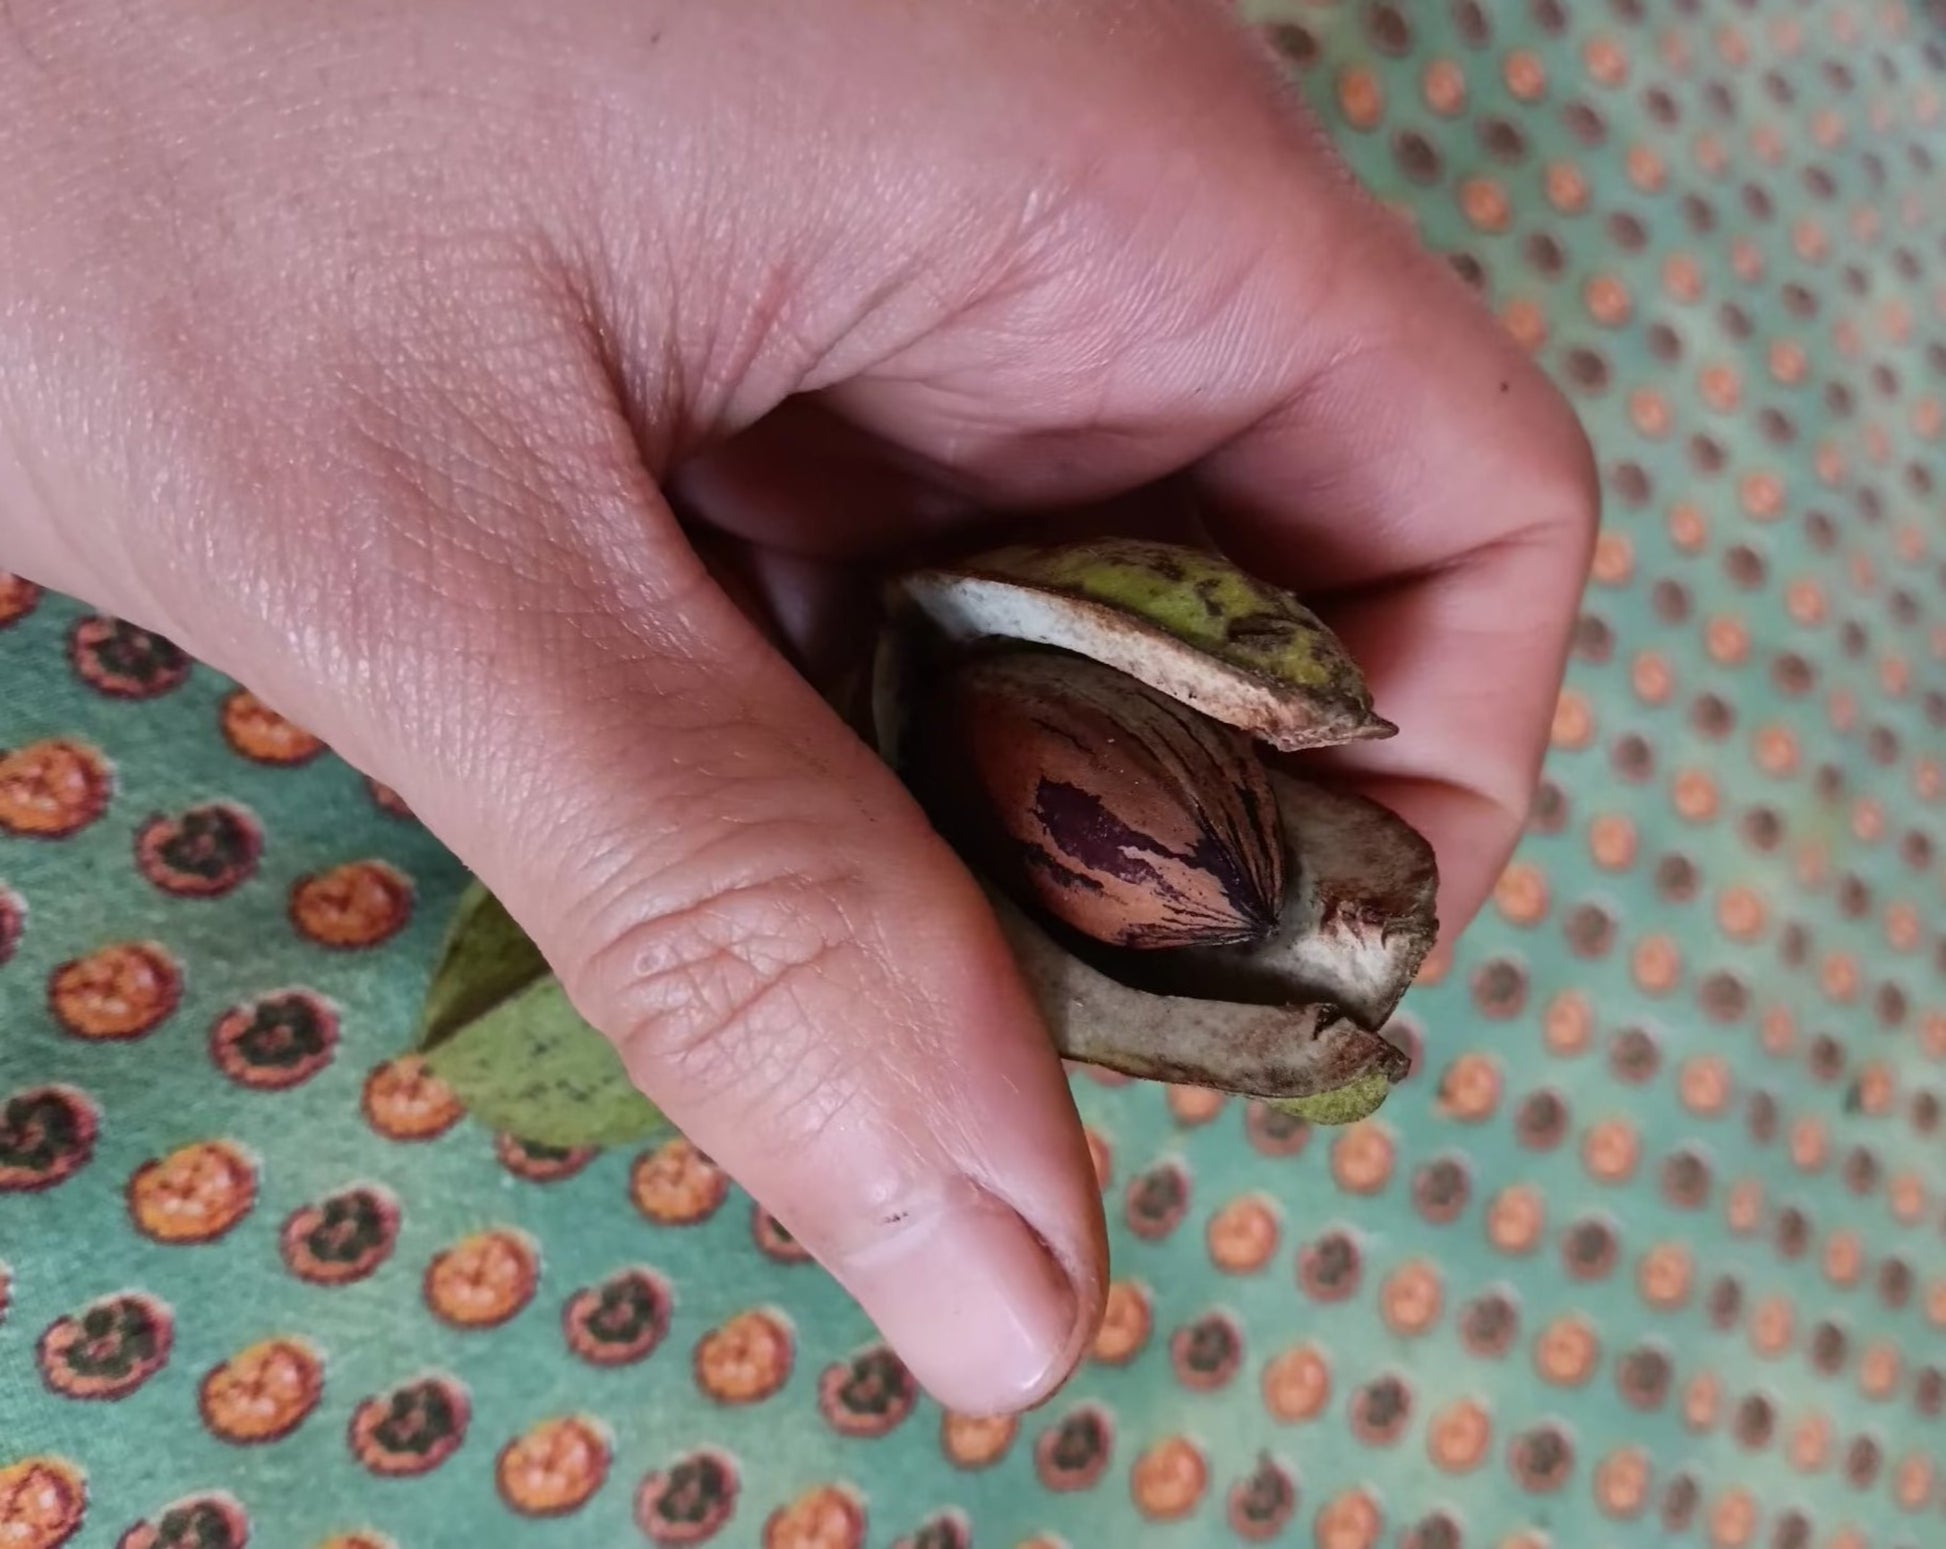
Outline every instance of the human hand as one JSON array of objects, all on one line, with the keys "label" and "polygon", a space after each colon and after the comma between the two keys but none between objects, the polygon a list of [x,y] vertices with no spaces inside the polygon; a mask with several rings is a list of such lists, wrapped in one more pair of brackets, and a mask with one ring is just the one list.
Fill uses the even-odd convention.
[{"label": "human hand", "polygon": [[15,0],[1,49],[0,564],[171,636],[387,782],[513,910],[645,1090],[839,1276],[937,1397],[964,1410],[1014,1409],[1044,1396],[1078,1358],[1097,1320],[1105,1255],[1098,1197],[1062,1072],[978,891],[899,786],[794,668],[838,657],[872,559],[1010,508],[1169,524],[1184,498],[1242,564],[1319,604],[1403,733],[1330,756],[1435,843],[1449,932],[1478,908],[1519,827],[1544,743],[1597,503],[1586,443],[1561,399],[1454,278],[1345,176],[1263,52],[1210,0],[778,4],[778,0],[275,4],[205,0]]}]

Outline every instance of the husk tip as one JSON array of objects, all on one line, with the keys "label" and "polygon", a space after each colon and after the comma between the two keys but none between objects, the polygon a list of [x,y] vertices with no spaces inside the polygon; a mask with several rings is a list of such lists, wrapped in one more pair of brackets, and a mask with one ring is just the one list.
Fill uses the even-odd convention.
[{"label": "husk tip", "polygon": [[1270,1100],[1269,1106],[1315,1125],[1333,1127],[1347,1125],[1369,1117],[1381,1107],[1388,1097],[1392,1083],[1384,1070],[1373,1070],[1334,1090],[1302,1097]]}]

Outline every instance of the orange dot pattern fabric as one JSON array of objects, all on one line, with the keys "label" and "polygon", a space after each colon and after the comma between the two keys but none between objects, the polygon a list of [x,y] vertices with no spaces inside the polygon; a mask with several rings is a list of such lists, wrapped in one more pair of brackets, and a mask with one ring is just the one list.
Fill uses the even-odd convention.
[{"label": "orange dot pattern fabric", "polygon": [[1946,526],[1939,515],[1946,468],[1946,17],[1910,0],[1425,0],[1424,4],[1256,0],[1244,6],[1363,178],[1414,222],[1573,396],[1597,443],[1608,508],[1530,832],[1476,931],[1432,961],[1395,1027],[1417,1071],[1374,1120],[1326,1132],[1206,1092],[1076,1077],[1112,1227],[1114,1294],[1091,1359],[1052,1403],[1015,1422],[943,1414],[788,1235],[682,1139],[597,1154],[524,1145],[488,1131],[403,1050],[461,874],[390,793],[164,639],[0,576],[0,1490],[0,1543],[32,1549],[430,1549],[479,1543],[940,1549],[1285,1543],[1324,1549],[1920,1549],[1946,1541]]}]

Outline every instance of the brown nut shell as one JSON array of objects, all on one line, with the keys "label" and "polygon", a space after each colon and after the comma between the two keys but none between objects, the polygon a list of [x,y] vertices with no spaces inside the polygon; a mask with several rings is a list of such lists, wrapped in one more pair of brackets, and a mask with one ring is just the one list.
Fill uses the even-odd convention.
[{"label": "brown nut shell", "polygon": [[930,808],[994,879],[1092,940],[1139,950],[1225,945],[1262,940],[1276,928],[1285,885],[1285,846],[1268,772],[1247,738],[1115,670],[1070,653],[1027,650],[974,658],[951,672],[927,711],[914,762]]}]

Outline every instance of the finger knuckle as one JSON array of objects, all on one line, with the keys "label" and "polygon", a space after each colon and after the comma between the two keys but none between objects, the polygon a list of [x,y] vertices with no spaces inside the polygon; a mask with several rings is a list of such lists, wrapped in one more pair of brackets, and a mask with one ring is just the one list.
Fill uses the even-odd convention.
[{"label": "finger knuckle", "polygon": [[855,975],[850,963],[859,953],[848,902],[857,898],[859,885],[841,876],[771,873],[706,887],[676,903],[645,889],[615,906],[591,937],[601,942],[572,975],[584,1013],[610,1036],[632,1076],[642,1085],[676,1084],[692,1102],[757,1101],[770,1111],[801,1105],[811,1090],[825,1091],[827,1104],[845,1087],[842,1055],[826,1033],[835,982]]}]

